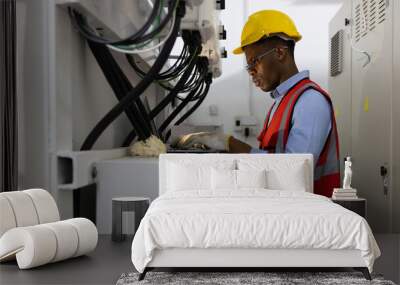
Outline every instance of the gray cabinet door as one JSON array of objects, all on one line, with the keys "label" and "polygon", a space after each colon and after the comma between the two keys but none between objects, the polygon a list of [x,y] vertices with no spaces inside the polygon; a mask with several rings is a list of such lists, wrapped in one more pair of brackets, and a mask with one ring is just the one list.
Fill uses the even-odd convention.
[{"label": "gray cabinet door", "polygon": [[393,161],[392,176],[392,210],[393,232],[400,233],[400,161],[400,111],[399,113],[400,105],[400,1],[394,1],[393,6],[394,28],[393,33],[394,37],[393,56],[394,54],[393,62],[394,66],[392,107],[393,123],[392,122],[393,141],[392,145],[393,149],[393,153],[392,157]]},{"label": "gray cabinet door", "polygon": [[[360,196],[366,198],[368,202],[367,219],[374,232],[389,232],[391,227],[390,187],[391,157],[391,112],[393,63],[392,62],[393,43],[392,10],[393,1],[385,1],[377,0],[373,1],[359,0],[354,0],[352,10],[353,17],[352,38],[352,114],[351,123],[352,135],[353,179],[353,187],[357,188]],[[384,193],[383,181],[380,171],[381,165],[388,169],[388,192]],[[376,1],[376,5],[370,4]]]}]

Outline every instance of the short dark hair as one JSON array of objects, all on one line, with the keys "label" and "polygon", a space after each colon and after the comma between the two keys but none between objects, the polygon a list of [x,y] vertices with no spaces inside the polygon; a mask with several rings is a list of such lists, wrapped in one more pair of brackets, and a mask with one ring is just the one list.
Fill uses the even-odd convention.
[{"label": "short dark hair", "polygon": [[278,36],[273,36],[271,37],[264,37],[259,40],[260,41],[255,42],[256,45],[263,45],[268,42],[268,43],[272,43],[273,46],[287,46],[289,51],[289,54],[294,58],[295,45],[295,41],[293,40],[285,40],[282,38]]}]

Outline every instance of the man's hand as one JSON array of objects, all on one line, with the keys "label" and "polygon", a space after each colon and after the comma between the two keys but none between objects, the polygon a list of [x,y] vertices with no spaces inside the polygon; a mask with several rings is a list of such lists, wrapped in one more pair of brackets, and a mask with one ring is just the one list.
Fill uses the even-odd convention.
[{"label": "man's hand", "polygon": [[231,136],[222,133],[214,132],[198,132],[200,133],[195,133],[184,135],[180,137],[173,143],[173,147],[175,147],[183,149],[187,149],[192,148],[197,146],[195,145],[204,145],[209,148],[222,151],[229,151],[229,140]]},{"label": "man's hand", "polygon": [[225,151],[233,153],[249,153],[253,147],[241,141],[236,139],[232,136],[221,133],[211,132],[198,132],[200,133],[195,133],[184,135],[180,137],[173,143],[173,147],[184,149],[192,148],[197,146],[195,145],[204,145],[209,148],[217,150]]}]

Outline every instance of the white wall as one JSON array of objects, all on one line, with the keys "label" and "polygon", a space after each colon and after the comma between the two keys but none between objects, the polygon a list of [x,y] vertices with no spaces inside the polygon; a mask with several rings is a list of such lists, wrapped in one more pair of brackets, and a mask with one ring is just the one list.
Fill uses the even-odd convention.
[{"label": "white wall", "polygon": [[42,28],[45,24],[43,15],[46,3],[42,1],[33,2],[24,0],[17,0],[17,7],[17,79],[18,121],[18,164],[19,188],[39,187],[48,188],[49,184],[48,178],[46,174],[49,168],[47,151],[49,138],[47,133],[48,125],[48,117],[46,98],[46,71],[46,59],[42,44],[45,40],[45,34]]},{"label": "white wall", "polygon": [[[249,89],[249,82],[248,75],[244,68],[245,62],[243,56],[237,56],[232,54],[232,50],[240,43],[240,39],[241,31],[247,15],[247,8],[246,1],[240,0],[228,0],[226,3],[226,9],[222,11],[220,15],[221,21],[224,24],[227,31],[227,40],[221,42],[221,46],[225,46],[228,53],[228,59],[222,59],[222,76],[214,80],[209,93],[206,99],[196,112],[187,121],[196,124],[223,124],[225,133],[233,133],[234,121],[234,115],[249,115],[250,111],[249,100],[250,96]],[[213,117],[209,116],[209,106],[214,104],[217,105],[219,110],[219,115]]]},{"label": "white wall", "polygon": [[[203,124],[219,122],[223,124],[225,133],[233,133],[234,121],[234,116],[252,114],[257,117],[260,129],[264,121],[267,110],[273,102],[269,95],[253,87],[248,74],[244,69],[245,61],[244,56],[233,55],[231,51],[240,43],[240,34],[248,15],[262,9],[275,9],[283,11],[292,17],[303,37],[296,47],[295,55],[299,70],[308,69],[311,73],[311,78],[327,90],[328,84],[329,45],[328,34],[328,23],[341,6],[341,0],[327,0],[323,1],[311,0],[253,1],[231,0],[226,2],[226,10],[221,13],[221,20],[227,29],[228,37],[225,44],[229,53],[228,58],[223,61],[223,75],[213,83],[208,97],[202,105],[191,118],[191,122],[195,124]],[[220,113],[218,117],[210,117],[207,110],[211,104],[218,104]],[[256,142],[254,138],[249,142],[255,146]]]}]

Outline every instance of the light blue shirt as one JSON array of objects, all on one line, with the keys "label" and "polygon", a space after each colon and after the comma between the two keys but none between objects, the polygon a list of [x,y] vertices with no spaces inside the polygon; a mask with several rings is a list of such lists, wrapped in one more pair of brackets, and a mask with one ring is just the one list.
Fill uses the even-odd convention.
[{"label": "light blue shirt", "polygon": [[[307,89],[300,97],[296,103],[294,108],[291,122],[292,126],[289,134],[285,152],[288,153],[312,153],[314,158],[314,164],[319,157],[331,129],[331,110],[330,105],[325,97],[319,92],[313,89]],[[294,75],[282,83],[271,93],[271,97],[275,99],[275,104],[271,112],[269,124],[280,102],[284,96],[295,84],[304,79],[309,77],[309,71],[303,71]],[[266,153],[268,151],[252,148],[251,153]]]}]

